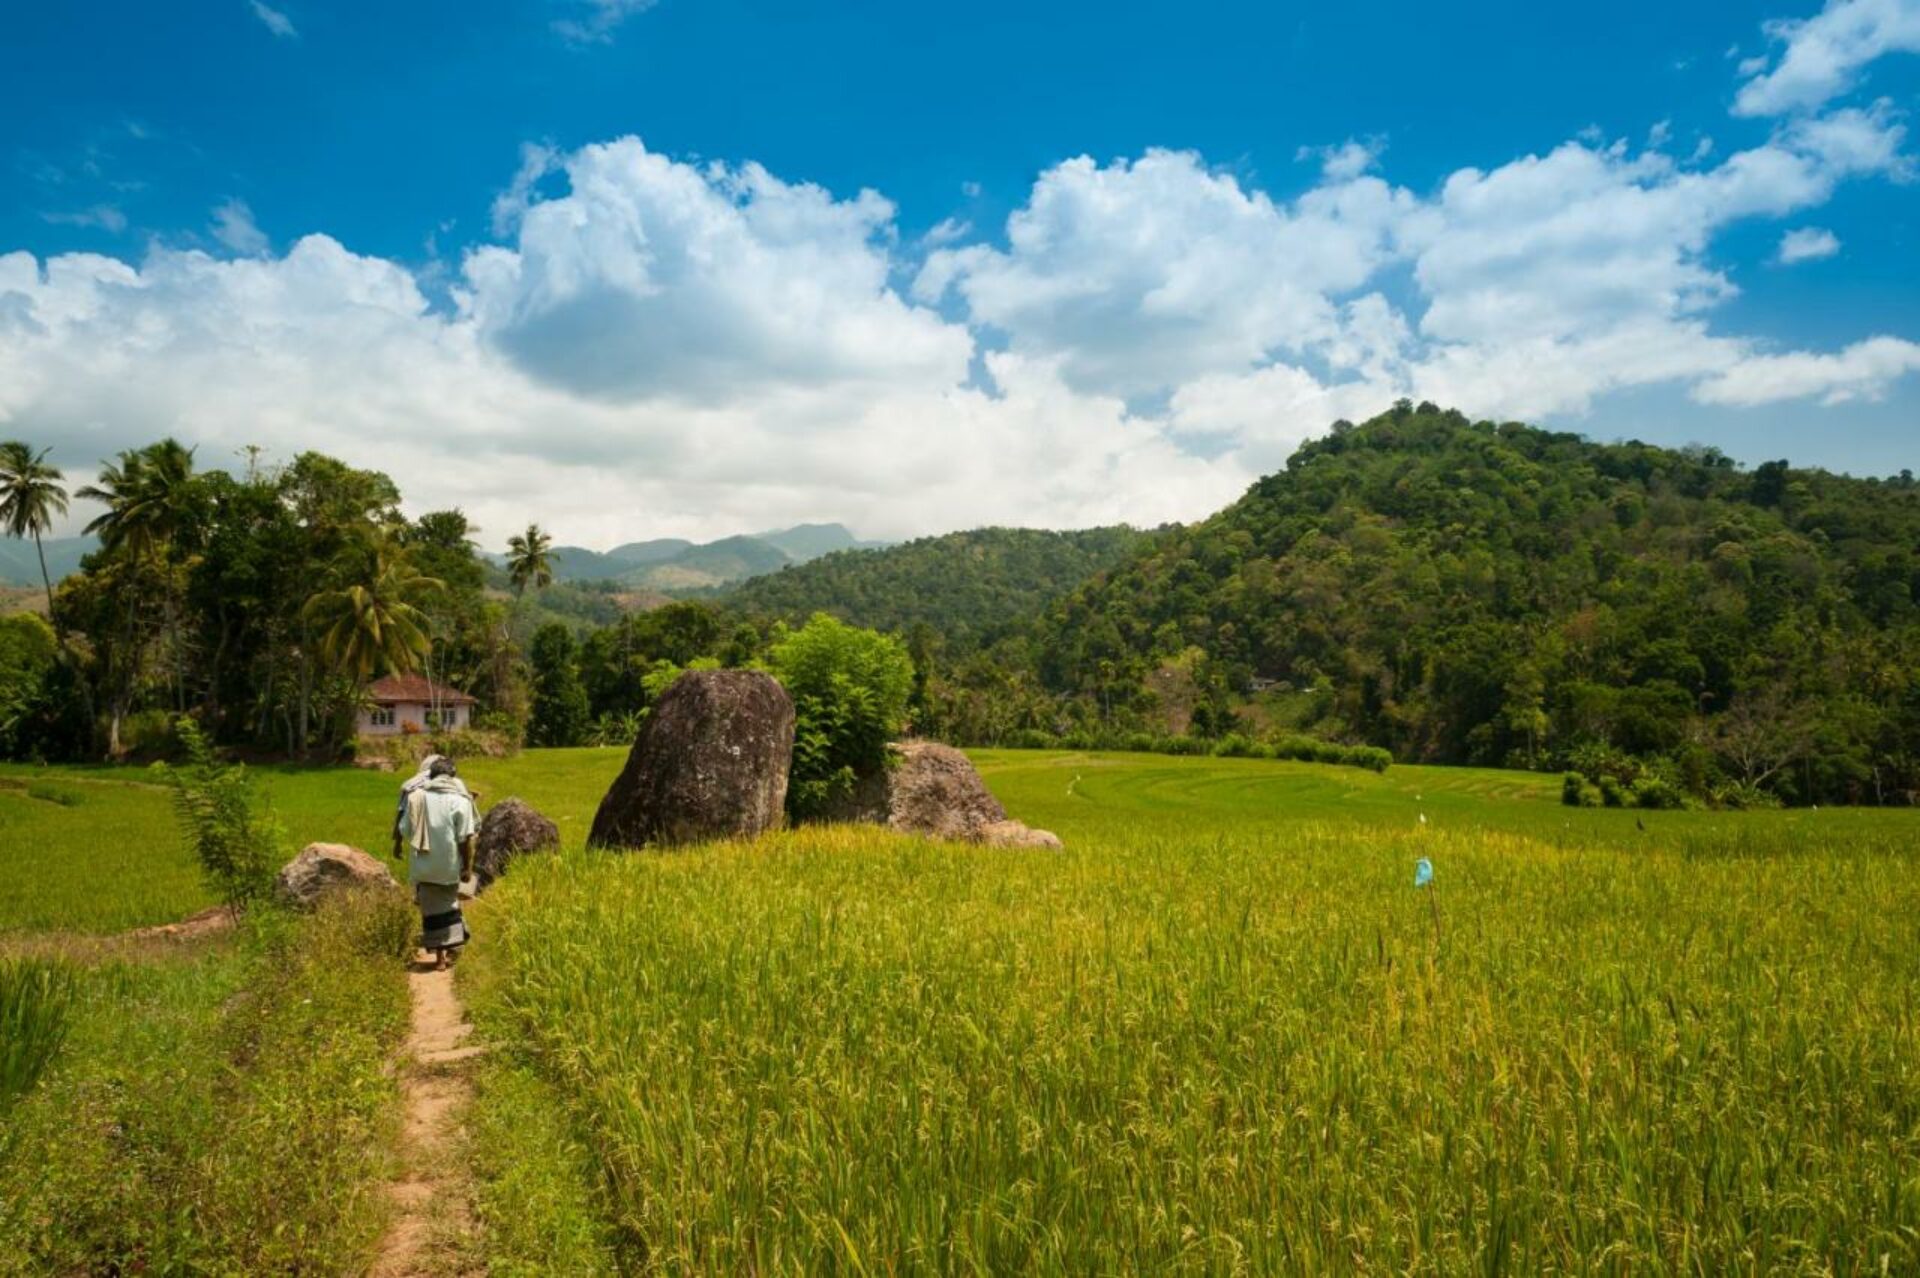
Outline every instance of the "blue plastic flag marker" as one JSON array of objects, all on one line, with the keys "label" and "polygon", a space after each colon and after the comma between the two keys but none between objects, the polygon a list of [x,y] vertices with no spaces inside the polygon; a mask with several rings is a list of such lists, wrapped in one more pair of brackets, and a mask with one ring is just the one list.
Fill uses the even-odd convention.
[{"label": "blue plastic flag marker", "polygon": [[1440,919],[1438,913],[1437,894],[1433,888],[1433,868],[1429,858],[1421,857],[1416,862],[1414,885],[1417,889],[1426,888],[1434,928],[1436,951],[1441,944],[1442,940]]}]

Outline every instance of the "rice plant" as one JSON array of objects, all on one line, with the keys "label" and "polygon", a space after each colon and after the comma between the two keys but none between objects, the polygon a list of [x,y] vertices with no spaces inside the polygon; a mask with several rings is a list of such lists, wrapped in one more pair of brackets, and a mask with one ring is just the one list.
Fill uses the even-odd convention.
[{"label": "rice plant", "polygon": [[63,964],[42,959],[13,958],[0,960],[0,1111],[31,1089],[59,1051],[66,1037],[75,988],[71,971]]},{"label": "rice plant", "polygon": [[[1426,794],[1435,819],[1392,827],[1285,818],[1230,798],[1236,774],[1198,760],[1165,784],[1137,788],[1054,772],[1051,800],[1014,809],[1067,835],[1067,853],[1035,856],[834,827],[668,856],[570,856],[526,865],[483,903],[485,945],[463,974],[487,1031],[535,1061],[592,1151],[601,1201],[625,1264],[669,1273],[960,1272],[1852,1273],[1920,1270],[1920,844],[1893,824],[1826,841],[1784,824],[1724,816],[1645,841],[1498,832],[1454,820],[1471,807]],[[1421,857],[1434,867],[1430,887],[1413,886]]]}]

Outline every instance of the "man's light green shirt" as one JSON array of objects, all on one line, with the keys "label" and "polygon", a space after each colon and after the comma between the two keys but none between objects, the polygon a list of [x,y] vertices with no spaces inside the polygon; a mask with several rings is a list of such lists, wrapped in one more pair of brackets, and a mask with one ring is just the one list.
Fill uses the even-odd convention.
[{"label": "man's light green shirt", "polygon": [[426,883],[448,885],[459,883],[461,876],[459,844],[475,833],[474,803],[464,794],[426,790],[424,794],[425,822],[428,847],[425,851],[412,850],[414,831],[412,803],[403,804],[399,831],[410,850],[409,879],[411,884]]}]

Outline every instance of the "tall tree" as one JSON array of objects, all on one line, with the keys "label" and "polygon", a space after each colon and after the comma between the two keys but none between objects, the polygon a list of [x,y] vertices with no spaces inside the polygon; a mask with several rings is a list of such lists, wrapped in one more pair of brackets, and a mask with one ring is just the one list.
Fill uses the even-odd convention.
[{"label": "tall tree", "polygon": [[524,534],[516,535],[509,539],[508,574],[517,594],[523,594],[528,584],[532,584],[537,592],[545,589],[553,580],[551,551],[551,537],[535,524],[529,524]]},{"label": "tall tree", "polygon": [[[286,469],[280,482],[297,524],[305,532],[300,581],[306,584],[306,595],[342,588],[366,576],[365,557],[370,535],[400,525],[399,493],[391,478],[379,472],[358,470],[332,457],[310,451],[299,455]],[[311,632],[312,620],[306,610],[306,599],[294,596],[291,619],[296,629],[293,739],[300,754],[308,752],[316,680],[322,656]]]},{"label": "tall tree", "polygon": [[53,614],[53,598],[42,540],[55,518],[68,510],[68,497],[62,483],[64,476],[60,470],[46,463],[47,449],[36,453],[23,441],[0,442],[0,527],[7,535],[17,538],[31,537],[35,545],[42,573],[50,620]]},{"label": "tall tree", "polygon": [[528,743],[537,746],[573,746],[581,743],[589,723],[589,697],[581,680],[574,637],[565,625],[555,622],[543,626],[533,635],[529,656],[533,674],[532,708],[528,728]]},{"label": "tall tree", "polygon": [[176,709],[184,702],[183,654],[177,625],[179,583],[170,561],[175,544],[195,523],[194,451],[170,437],[141,449],[121,451],[117,463],[103,466],[97,483],[78,490],[74,495],[103,503],[107,509],[87,525],[86,532],[99,534],[104,552],[122,559],[127,581],[121,591],[123,630],[110,663],[110,706],[109,751],[118,755],[121,746],[120,731],[152,643],[151,628],[139,625],[144,585],[155,587],[162,603],[162,630],[173,653]]}]

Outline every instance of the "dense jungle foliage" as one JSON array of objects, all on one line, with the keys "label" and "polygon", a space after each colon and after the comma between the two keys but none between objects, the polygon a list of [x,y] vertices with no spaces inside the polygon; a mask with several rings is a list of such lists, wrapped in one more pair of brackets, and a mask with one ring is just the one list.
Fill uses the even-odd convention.
[{"label": "dense jungle foliage", "polygon": [[985,528],[919,539],[885,549],[844,551],[742,583],[723,596],[727,606],[747,614],[799,623],[821,610],[856,625],[905,634],[923,626],[956,647],[971,648],[1001,636],[1097,573],[1126,563],[1149,536],[1124,525],[1067,532],[1002,528]]},{"label": "dense jungle foliage", "polygon": [[1215,704],[1264,703],[1307,729],[1386,747],[1403,760],[1564,767],[1663,803],[1679,791],[1740,802],[1907,802],[1920,786],[1920,487],[1909,472],[1890,480],[1857,479],[1770,462],[1746,471],[1717,451],[1614,444],[1404,404],[1360,426],[1340,423],[1215,517],[1162,538],[1126,568],[1093,580],[1048,611],[1031,638],[1038,682],[1076,707],[1078,721],[1123,722],[1152,713],[1155,672],[1185,662]]}]

